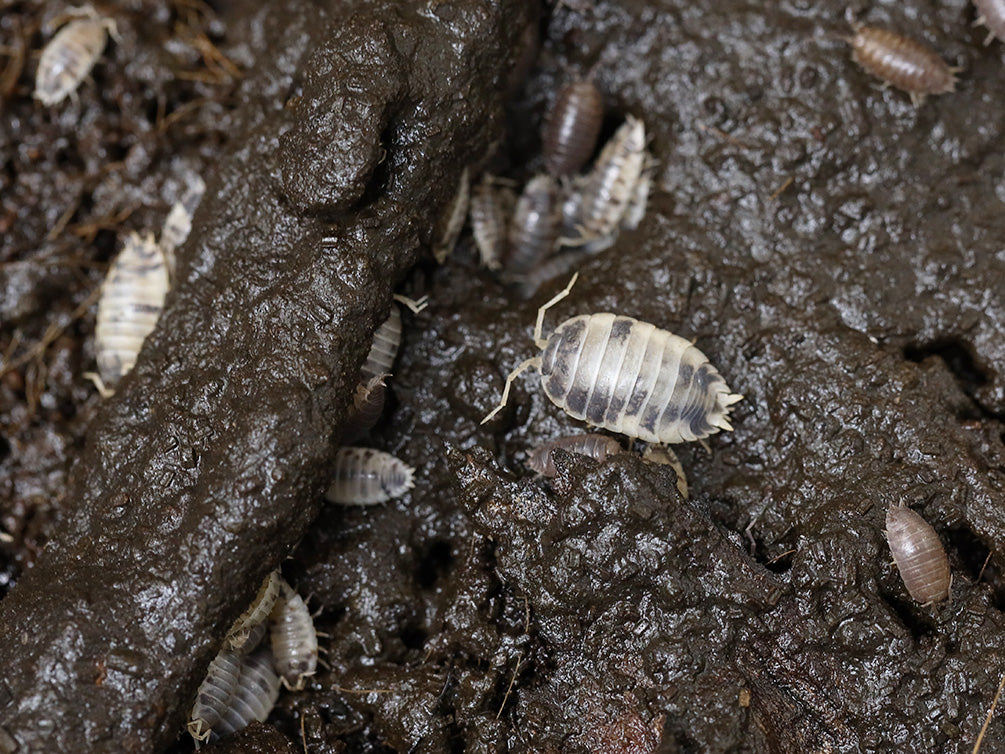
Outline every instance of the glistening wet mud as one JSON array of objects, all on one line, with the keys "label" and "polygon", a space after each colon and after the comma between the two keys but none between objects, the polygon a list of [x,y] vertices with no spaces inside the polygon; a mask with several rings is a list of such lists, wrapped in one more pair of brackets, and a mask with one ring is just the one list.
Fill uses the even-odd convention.
[{"label": "glistening wet mud", "polygon": [[[770,6],[602,3],[540,9],[541,51],[500,121],[506,67],[518,58],[520,11],[507,5],[492,22],[475,3],[419,3],[414,13],[367,3],[298,70],[296,60],[318,40],[317,6],[288,5],[280,24],[266,12],[242,22],[223,8],[221,49],[247,55],[246,79],[227,100],[235,127],[196,143],[209,155],[220,138],[221,162],[185,253],[183,277],[134,374],[106,407],[86,387],[93,305],[43,356],[4,376],[4,524],[7,579],[19,581],[0,605],[6,702],[0,723],[27,747],[32,694],[52,693],[53,708],[116,735],[94,750],[166,747],[220,638],[262,576],[306,532],[284,572],[315,607],[327,664],[300,694],[283,694],[266,730],[247,731],[263,750],[474,752],[971,752],[1005,668],[1003,597],[1005,285],[1001,200],[1002,43],[986,46],[968,3],[854,7],[860,20],[922,38],[964,71],[958,91],[914,108],[904,93],[880,87],[849,60],[844,5],[791,2]],[[539,125],[559,84],[591,72],[605,96],[609,134],[626,113],[644,118],[658,165],[649,211],[640,227],[583,264],[572,294],[547,314],[551,327],[570,315],[612,310],[693,338],[738,393],[732,432],[677,450],[689,477],[691,500],[679,497],[672,471],[623,454],[601,464],[559,453],[557,479],[536,480],[521,464],[534,444],[584,428],[547,401],[533,375],[520,378],[500,419],[480,427],[510,369],[536,352],[530,337],[536,308],[567,281],[561,278],[524,302],[477,265],[469,233],[442,268],[428,256],[429,234],[463,164],[490,161],[491,170],[522,182],[541,168]],[[383,422],[364,443],[393,452],[420,471],[406,498],[374,509],[320,506],[325,462],[368,339],[394,283],[418,260],[400,291],[432,300],[406,327]],[[38,340],[50,323],[64,323],[101,273],[34,263],[4,268],[3,339]],[[955,577],[949,602],[924,607],[912,602],[891,562],[882,527],[888,505],[908,503],[940,533]],[[40,187],[82,172],[50,157],[31,168],[10,115],[6,117],[7,181],[35,174],[33,201],[4,199],[18,214],[3,259],[28,261],[66,207]],[[303,300],[314,292],[347,327],[319,346],[325,326],[304,321]],[[101,674],[88,663],[113,637],[143,652]],[[106,514],[123,489],[160,502],[117,523]],[[337,108],[324,99],[349,50],[357,51],[345,97]],[[187,427],[175,459],[141,423]],[[340,149],[325,148],[333,111],[353,127]],[[308,241],[330,233],[352,251],[320,257]],[[980,751],[1005,751],[1005,725],[993,718]],[[114,233],[99,231],[87,253],[100,262],[113,253]],[[106,109],[81,96],[101,145]],[[43,598],[53,627],[19,622]],[[17,91],[3,107],[44,122]],[[123,698],[114,725],[95,699]],[[37,149],[48,156],[59,139],[55,123]],[[308,156],[340,166],[325,181]],[[129,81],[109,60],[94,75]],[[35,538],[52,539],[30,570]],[[269,469],[282,469],[283,479],[250,484]],[[59,684],[40,670],[71,667]],[[71,140],[62,160],[86,153]],[[187,137],[170,131],[159,151]],[[126,621],[142,609],[147,630]],[[424,96],[402,97],[420,79]],[[153,208],[133,219],[155,224]],[[178,477],[158,487],[164,468]]]}]

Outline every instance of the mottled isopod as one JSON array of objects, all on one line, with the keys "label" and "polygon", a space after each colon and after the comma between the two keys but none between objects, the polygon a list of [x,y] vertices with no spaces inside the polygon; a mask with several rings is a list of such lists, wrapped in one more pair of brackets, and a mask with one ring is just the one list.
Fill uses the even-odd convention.
[{"label": "mottled isopod", "polygon": [[1005,0],[972,0],[979,14],[974,25],[984,25],[990,30],[984,42],[987,46],[995,36],[1005,41]]},{"label": "mottled isopod", "polygon": [[579,170],[593,153],[603,120],[603,95],[589,79],[565,85],[560,91],[549,115],[542,140],[542,149],[548,172],[557,177],[569,175]]},{"label": "mottled isopod", "polygon": [[611,236],[616,233],[629,207],[646,163],[645,145],[646,141],[644,122],[629,115],[625,122],[605,145],[583,186],[577,221],[578,237],[563,239],[563,244],[576,245]]},{"label": "mottled isopod", "polygon": [[650,442],[669,444],[702,439],[722,429],[732,430],[728,418],[731,406],[744,396],[731,393],[724,380],[705,355],[685,339],[634,318],[607,313],[575,316],[562,322],[547,339],[542,337],[543,321],[546,310],[568,295],[576,280],[575,274],[567,287],[539,309],[533,339],[543,354],[525,361],[508,374],[500,403],[481,423],[488,421],[506,405],[512,381],[523,371],[534,366],[540,370],[542,387],[550,400],[574,418],[587,421],[591,425]]},{"label": "mottled isopod", "polygon": [[549,175],[539,175],[529,181],[516,204],[509,230],[509,251],[506,263],[506,273],[519,276],[529,271],[552,252],[558,240],[561,212],[557,184]]},{"label": "mottled isopod", "polygon": [[212,728],[213,734],[224,736],[242,729],[254,721],[265,721],[275,704],[279,693],[280,680],[274,669],[274,658],[270,649],[261,649],[251,654],[243,656],[241,660],[240,672],[236,686],[219,721]]},{"label": "mottled isopod", "polygon": [[154,328],[159,318],[169,286],[167,261],[160,247],[149,234],[144,238],[133,232],[127,238],[121,251],[112,264],[104,281],[98,306],[95,335],[99,379],[94,379],[102,394],[108,394],[113,386],[132,369],[145,338]]},{"label": "mottled isopod", "polygon": [[318,656],[318,644],[312,616],[303,599],[288,583],[281,580],[281,594],[274,607],[270,619],[270,636],[275,668],[281,679],[283,685],[292,690],[303,690],[306,677],[313,675],[316,671]]},{"label": "mottled isopod", "polygon": [[465,168],[462,173],[456,193],[450,205],[446,210],[434,231],[435,240],[432,249],[434,257],[439,264],[443,264],[453,251],[464,225],[467,216],[471,194],[470,186],[469,169]]},{"label": "mottled isopod", "polygon": [[282,579],[278,571],[272,571],[265,578],[256,596],[249,607],[237,618],[229,630],[224,643],[225,647],[237,651],[243,650],[250,645],[249,638],[251,630],[256,626],[264,622],[269,616],[280,592],[280,587]]},{"label": "mottled isopod", "polygon": [[567,436],[552,440],[537,447],[528,455],[527,466],[537,473],[547,477],[553,477],[558,474],[551,454],[555,449],[560,448],[569,452],[587,456],[599,461],[605,460],[609,456],[624,451],[618,441],[608,436],[593,433]]},{"label": "mottled isopod", "polygon": [[886,535],[893,557],[906,588],[914,600],[924,605],[941,601],[949,597],[952,578],[946,553],[933,527],[914,511],[902,505],[889,507],[886,516]]},{"label": "mottled isopod", "polygon": [[469,212],[472,230],[482,263],[487,268],[494,271],[501,269],[503,259],[506,255],[508,220],[511,214],[515,198],[509,187],[496,185],[496,181],[490,176],[486,175],[473,190],[470,202]]},{"label": "mottled isopod", "polygon": [[190,178],[189,184],[179,200],[174,203],[166,219],[161,233],[160,244],[168,264],[170,276],[174,278],[174,251],[184,243],[191,231],[193,215],[200,202],[205,191],[205,184],[201,177],[193,173]]},{"label": "mottled isopod", "polygon": [[953,92],[956,84],[955,74],[963,69],[948,66],[932,49],[916,40],[885,29],[853,24],[854,36],[846,40],[852,45],[852,59],[865,70],[885,82],[903,90],[909,94],[914,105],[919,107],[927,95]]},{"label": "mottled isopod", "polygon": [[382,503],[402,495],[414,486],[414,469],[388,453],[372,449],[356,447],[343,447],[336,452],[334,478],[326,494],[328,500],[335,503],[354,505],[366,505]]},{"label": "mottled isopod", "polygon": [[73,94],[92,69],[105,47],[108,33],[117,34],[114,20],[100,17],[92,8],[88,7],[84,9],[88,17],[74,20],[63,26],[42,51],[36,75],[34,97],[46,106],[53,106]]}]

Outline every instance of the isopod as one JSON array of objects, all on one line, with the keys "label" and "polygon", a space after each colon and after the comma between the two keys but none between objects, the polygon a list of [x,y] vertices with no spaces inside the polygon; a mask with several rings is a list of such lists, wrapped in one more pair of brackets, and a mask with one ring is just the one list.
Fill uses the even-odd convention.
[{"label": "isopod", "polygon": [[544,354],[525,360],[507,376],[500,404],[481,421],[487,422],[506,405],[511,384],[522,371],[534,366],[540,370],[542,388],[549,399],[575,419],[586,420],[589,424],[648,442],[669,444],[702,439],[721,430],[732,431],[728,418],[732,405],[744,397],[730,392],[724,380],[704,354],[685,339],[634,318],[607,313],[575,316],[562,322],[547,339],[542,337],[543,319],[547,310],[568,295],[578,276],[574,275],[568,286],[538,310],[533,342]]},{"label": "isopod", "polygon": [[558,448],[574,453],[587,456],[599,461],[603,461],[609,456],[622,452],[622,446],[614,439],[605,435],[595,434],[584,434],[567,436],[550,441],[536,448],[528,455],[527,464],[532,470],[546,477],[553,477],[558,474],[552,456],[553,451]]},{"label": "isopod", "polygon": [[610,237],[616,233],[629,207],[646,162],[645,145],[646,141],[644,121],[629,115],[625,122],[605,145],[583,186],[577,221],[578,237],[563,239],[564,244],[577,245],[597,239]]},{"label": "isopod", "polygon": [[593,153],[603,120],[603,95],[589,79],[566,84],[560,91],[549,115],[542,140],[542,149],[548,172],[557,177],[569,175],[579,170]]},{"label": "isopod", "polygon": [[[366,383],[379,376],[389,374],[399,348],[402,334],[402,325],[401,314],[398,308],[392,304],[389,316],[375,331],[371,348],[361,370],[361,380]],[[394,299],[406,305],[416,314],[427,306],[426,296],[416,301],[400,295],[395,295]]]},{"label": "isopod", "polygon": [[531,298],[543,284],[559,276],[563,276],[580,265],[590,256],[590,252],[581,248],[554,255],[535,267],[519,279],[518,294],[525,300]]},{"label": "isopod", "polygon": [[963,69],[949,66],[932,49],[916,40],[885,29],[853,24],[854,36],[846,40],[852,45],[852,59],[865,70],[883,81],[907,92],[915,106],[920,106],[927,95],[953,92],[956,84],[955,74]]},{"label": "isopod", "polygon": [[469,170],[465,168],[461,176],[455,196],[438,224],[434,234],[436,239],[432,249],[434,257],[439,264],[443,264],[453,251],[462,230],[468,211],[471,196]]},{"label": "isopod", "polygon": [[515,199],[510,188],[503,186],[497,186],[493,178],[486,175],[474,189],[470,201],[469,213],[473,233],[483,266],[494,271],[501,269],[503,259],[506,255],[508,222]]},{"label": "isopod", "polygon": [[1005,2],[1001,0],[972,0],[979,14],[974,25],[985,25],[989,31],[988,35],[984,42],[987,46],[995,36],[1005,41]]},{"label": "isopod", "polygon": [[631,230],[637,229],[645,215],[652,183],[652,174],[644,169],[632,192],[630,200],[621,223],[622,229]]},{"label": "isopod", "polygon": [[115,20],[100,17],[93,8],[86,7],[87,17],[74,20],[63,26],[42,51],[36,75],[34,97],[46,106],[53,106],[74,93],[96,63],[106,44],[108,33],[117,34]]},{"label": "isopod", "polygon": [[917,513],[905,506],[890,506],[886,515],[886,535],[893,557],[906,588],[913,599],[923,605],[939,602],[948,598],[952,582],[952,577],[946,553],[934,529]]},{"label": "isopod", "polygon": [[205,191],[205,184],[199,175],[193,174],[190,184],[179,199],[173,204],[165,221],[161,234],[160,245],[168,261],[169,273],[174,277],[174,251],[184,243],[191,231],[193,215],[200,202]]},{"label": "isopod", "polygon": [[252,629],[256,626],[263,623],[269,616],[280,592],[280,587],[282,579],[278,571],[272,571],[265,578],[255,598],[247,609],[237,618],[225,637],[225,647],[237,651],[243,650],[250,644],[249,637]]},{"label": "isopod", "polygon": [[552,252],[558,240],[561,211],[558,193],[558,187],[553,178],[547,175],[539,175],[529,181],[516,204],[509,231],[509,252],[506,263],[507,273],[518,276],[526,273]]},{"label": "isopod", "polygon": [[197,742],[208,740],[216,727],[227,712],[229,704],[235,693],[241,672],[241,655],[233,650],[223,649],[212,661],[205,677],[198,690],[195,702],[190,712],[187,730]]},{"label": "isopod", "polygon": [[347,417],[342,438],[344,442],[354,442],[367,433],[377,423],[384,409],[386,394],[386,384],[384,380],[389,374],[375,376],[366,382],[358,384],[352,406]]},{"label": "isopod", "polygon": [[367,505],[381,503],[401,496],[414,486],[414,469],[388,453],[372,449],[357,447],[343,447],[336,452],[334,478],[326,494],[328,500],[335,503],[354,505]]},{"label": "isopod", "polygon": [[270,636],[275,668],[286,688],[293,690],[303,690],[306,677],[313,675],[316,671],[318,656],[318,642],[312,616],[303,599],[285,580],[281,580],[281,594],[274,607],[270,619]]},{"label": "isopod", "polygon": [[169,286],[168,264],[162,250],[150,233],[144,237],[132,232],[127,238],[120,253],[112,264],[103,285],[98,306],[95,333],[98,370],[97,380],[91,375],[103,395],[109,394],[111,388],[132,369],[145,338],[156,327]]},{"label": "isopod", "polygon": [[212,728],[212,733],[221,736],[225,736],[242,729],[254,721],[265,721],[275,704],[279,694],[280,680],[274,668],[274,658],[270,649],[261,649],[241,658],[240,671],[236,686],[219,721]]}]

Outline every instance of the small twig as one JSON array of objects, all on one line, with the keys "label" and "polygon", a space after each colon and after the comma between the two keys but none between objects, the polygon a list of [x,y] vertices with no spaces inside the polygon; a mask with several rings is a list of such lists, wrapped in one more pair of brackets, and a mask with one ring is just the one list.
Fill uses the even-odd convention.
[{"label": "small twig", "polygon": [[769,200],[773,200],[778,198],[794,181],[794,177],[790,176],[786,180],[783,184],[770,195]]},{"label": "small twig", "polygon": [[508,687],[496,716],[497,721],[500,717],[510,695],[521,666],[523,653],[518,656],[518,661],[512,676]]},{"label": "small twig", "polygon": [[728,133],[715,127],[707,126],[699,122],[697,126],[701,131],[712,134],[735,146],[745,149],[751,149],[751,146],[737,139]]},{"label": "small twig", "polygon": [[991,558],[992,553],[990,550],[984,562],[977,578],[975,582],[980,582],[984,572]]},{"label": "small twig", "polygon": [[1005,674],[1003,674],[1002,679],[993,700],[984,723],[977,738],[971,754],[977,754],[981,745],[984,736],[993,716],[998,701],[1005,685]]},{"label": "small twig", "polygon": [[798,551],[797,549],[792,549],[782,553],[768,561],[767,561],[766,565],[770,565],[783,558]]},{"label": "small twig", "polygon": [[305,719],[302,709],[300,715],[301,719],[300,726],[301,737],[304,753],[304,754],[308,754],[308,750],[307,746],[305,730]]},{"label": "small twig", "polygon": [[62,325],[50,324],[40,341],[34,345],[26,352],[16,359],[0,366],[0,378],[8,373],[23,366],[33,359],[41,356],[49,345],[62,335],[69,326],[82,316],[99,297],[102,287],[99,283],[82,303],[75,308],[66,322]]},{"label": "small twig", "polygon": [[395,689],[351,689],[335,685],[331,688],[341,693],[358,694],[381,693],[394,693]]}]

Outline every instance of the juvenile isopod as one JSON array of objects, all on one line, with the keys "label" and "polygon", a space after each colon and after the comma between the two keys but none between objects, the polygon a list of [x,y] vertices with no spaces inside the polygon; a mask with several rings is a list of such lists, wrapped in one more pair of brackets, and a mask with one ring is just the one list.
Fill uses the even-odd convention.
[{"label": "juvenile isopod", "polygon": [[973,25],[985,25],[989,31],[988,35],[984,42],[987,46],[995,36],[1005,41],[1005,0],[972,0],[978,12],[978,17]]},{"label": "juvenile isopod", "polygon": [[[402,323],[400,310],[392,304],[389,316],[375,331],[371,348],[361,370],[361,379],[365,384],[376,377],[389,374],[401,342],[402,330]],[[416,314],[427,306],[426,296],[416,301],[400,295],[395,295],[394,299],[406,305]]]},{"label": "juvenile isopod", "polygon": [[362,437],[374,427],[383,412],[386,395],[386,386],[385,379],[389,374],[375,376],[366,382],[358,384],[352,406],[347,417],[342,438],[344,442],[354,442]]},{"label": "juvenile isopod", "polygon": [[516,204],[509,230],[509,252],[506,263],[507,274],[519,276],[529,271],[552,252],[558,240],[561,216],[558,187],[554,179],[547,175],[539,175],[529,181]]},{"label": "juvenile isopod", "polygon": [[629,207],[646,163],[646,140],[644,123],[638,118],[628,116],[625,122],[603,148],[583,186],[576,222],[578,234],[562,240],[569,245],[577,245],[613,236],[617,231]]},{"label": "juvenile isopod", "polygon": [[568,251],[554,255],[547,259],[519,278],[518,295],[525,300],[530,298],[539,290],[541,286],[557,277],[562,276],[579,267],[591,254],[581,248],[572,251]]},{"label": "juvenile isopod", "polygon": [[117,34],[115,21],[98,15],[94,9],[89,6],[83,9],[87,17],[74,20],[64,25],[42,51],[36,75],[34,97],[46,106],[52,106],[74,93],[96,63],[106,44],[108,33]]},{"label": "juvenile isopod", "polygon": [[352,505],[367,505],[381,503],[401,496],[414,486],[414,469],[388,453],[372,449],[356,447],[343,447],[336,452],[334,468],[334,479],[325,496],[331,502]]},{"label": "juvenile isopod", "polygon": [[560,448],[569,452],[590,457],[597,461],[603,461],[609,456],[623,452],[619,442],[608,436],[590,433],[592,434],[572,435],[552,440],[537,447],[528,455],[527,464],[532,470],[546,477],[555,477],[557,473],[552,454],[555,449]]},{"label": "juvenile isopod", "polygon": [[628,230],[634,230],[639,226],[646,212],[652,181],[651,171],[644,170],[632,191],[631,198],[621,222],[621,228]]},{"label": "juvenile isopod", "polygon": [[91,375],[103,395],[108,395],[120,379],[132,369],[145,338],[154,328],[160,315],[169,286],[168,264],[161,248],[150,234],[144,237],[132,232],[127,238],[121,251],[111,266],[102,287],[97,313],[95,336],[98,370],[97,380]]},{"label": "juvenile isopod", "polygon": [[193,173],[190,179],[190,183],[180,198],[173,205],[165,221],[161,234],[160,245],[167,260],[170,276],[174,276],[174,251],[184,243],[191,231],[192,225],[192,219],[205,191],[205,184],[201,177]]},{"label": "juvenile isopod", "polygon": [[572,82],[562,87],[549,114],[542,141],[542,149],[548,172],[557,177],[569,175],[579,170],[593,153],[603,120],[603,96],[591,80]]},{"label": "juvenile isopod", "polygon": [[576,280],[575,274],[567,287],[539,309],[533,338],[542,355],[525,360],[507,376],[500,404],[481,421],[485,423],[505,406],[513,380],[531,366],[540,370],[542,388],[549,399],[574,418],[587,421],[591,425],[650,442],[669,444],[702,439],[721,430],[733,430],[728,420],[731,406],[744,396],[730,392],[724,380],[705,355],[685,339],[634,318],[607,313],[575,316],[562,322],[546,340],[542,335],[545,311],[568,295]]},{"label": "juvenile isopod", "polygon": [[506,255],[509,220],[515,199],[512,192],[508,187],[499,185],[491,176],[486,175],[473,190],[470,202],[469,213],[473,233],[483,266],[494,271],[501,269],[503,260]]},{"label": "juvenile isopod", "polygon": [[263,623],[269,616],[280,592],[280,587],[282,579],[278,571],[272,571],[265,578],[255,598],[250,605],[235,621],[227,633],[224,644],[226,648],[238,651],[243,650],[250,645],[249,637],[253,628],[258,625]]},{"label": "juvenile isopod", "polygon": [[453,251],[464,225],[467,215],[471,196],[469,170],[465,168],[461,176],[455,196],[438,224],[434,234],[436,239],[432,249],[434,257],[439,264],[443,264]]},{"label": "juvenile isopod", "polygon": [[963,69],[949,66],[929,47],[916,40],[885,29],[853,24],[854,36],[846,40],[851,44],[853,60],[869,73],[909,94],[914,105],[920,106],[927,95],[953,92],[956,84],[955,74]]},{"label": "juvenile isopod", "polygon": [[918,514],[904,505],[889,507],[886,516],[886,535],[893,557],[906,588],[913,599],[923,605],[939,602],[948,598],[952,582],[952,577],[946,553],[934,529]]},{"label": "juvenile isopod", "polygon": [[270,617],[270,636],[275,668],[281,679],[283,685],[292,690],[302,690],[305,684],[305,679],[315,673],[318,657],[318,642],[312,616],[303,599],[286,581],[281,580],[281,592]]}]

